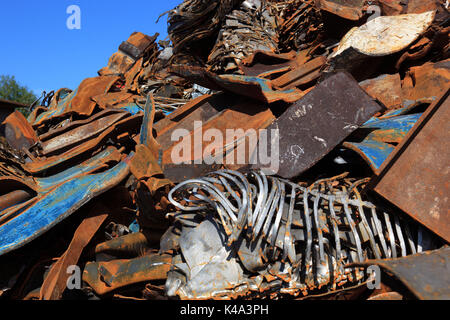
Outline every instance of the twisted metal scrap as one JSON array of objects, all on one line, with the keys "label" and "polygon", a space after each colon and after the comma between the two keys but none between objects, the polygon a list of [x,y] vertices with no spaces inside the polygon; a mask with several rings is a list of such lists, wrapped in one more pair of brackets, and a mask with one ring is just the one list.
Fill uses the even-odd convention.
[{"label": "twisted metal scrap", "polygon": [[168,32],[174,47],[174,52],[176,53],[185,46],[192,42],[204,39],[214,34],[219,28],[224,18],[236,5],[240,4],[243,0],[186,0],[169,13],[168,21],[169,25]]},{"label": "twisted metal scrap", "polygon": [[277,49],[278,36],[276,30],[276,13],[272,11],[272,6],[267,3],[267,0],[245,0],[242,5],[227,16],[221,29],[216,43],[209,56],[207,64],[210,66],[211,71],[219,74],[226,73],[239,73],[238,66],[244,58],[258,50],[275,52]]},{"label": "twisted metal scrap", "polygon": [[280,37],[279,46],[281,50],[301,50],[313,46],[318,43],[320,43],[320,36],[323,30],[323,24],[320,12],[315,6],[314,1],[308,0],[294,0],[282,2],[283,6],[279,6],[280,16],[285,20],[280,26],[278,32]]},{"label": "twisted metal scrap", "polygon": [[[423,251],[425,232],[421,227],[409,225],[396,216],[379,209],[372,203],[362,200],[357,188],[368,180],[358,181],[346,187],[342,176],[318,181],[308,188],[302,187],[287,180],[266,176],[261,172],[251,172],[246,176],[236,171],[223,170],[213,172],[202,178],[189,180],[179,184],[169,194],[169,201],[182,211],[208,214],[213,210],[228,236],[228,245],[235,247],[245,268],[250,272],[268,273],[283,280],[280,292],[297,295],[300,291],[306,294],[308,290],[319,289],[324,286],[332,290],[349,282],[354,283],[362,280],[365,276],[357,270],[344,267],[347,263],[360,262],[372,258],[393,258]],[[254,259],[243,259],[244,250],[251,250]],[[336,190],[335,185],[342,187]]]}]

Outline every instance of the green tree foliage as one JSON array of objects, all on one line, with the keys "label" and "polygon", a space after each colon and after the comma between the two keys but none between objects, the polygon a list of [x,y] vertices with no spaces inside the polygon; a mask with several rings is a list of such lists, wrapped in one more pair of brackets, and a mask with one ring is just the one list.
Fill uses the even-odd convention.
[{"label": "green tree foliage", "polygon": [[[21,85],[16,81],[14,76],[4,75],[0,75],[0,98],[21,103],[29,105],[33,103],[37,98],[33,92],[26,87]],[[29,110],[26,108],[19,108],[18,110],[28,117]]]}]

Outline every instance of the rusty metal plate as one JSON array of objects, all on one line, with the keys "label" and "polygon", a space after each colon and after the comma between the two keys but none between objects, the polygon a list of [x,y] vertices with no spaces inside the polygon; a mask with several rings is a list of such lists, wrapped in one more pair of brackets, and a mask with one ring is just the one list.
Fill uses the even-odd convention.
[{"label": "rusty metal plate", "polygon": [[3,128],[4,132],[4,135],[9,145],[13,148],[18,151],[22,151],[23,148],[28,149],[38,141],[38,138],[36,133],[23,115],[23,114],[16,110],[7,117],[0,125],[0,132]]},{"label": "rusty metal plate", "polygon": [[365,0],[316,0],[316,6],[320,9],[337,15],[343,18],[355,21],[361,19],[364,15],[363,11],[365,3]]},{"label": "rusty metal plate", "polygon": [[[188,103],[164,119],[156,123],[154,127],[157,133],[157,141],[161,146],[163,152],[162,159],[164,174],[175,182],[180,182],[186,179],[200,176],[222,166],[222,161],[206,164],[203,157],[206,148],[213,148],[216,154],[227,152],[232,153],[241,149],[237,146],[240,142],[245,149],[244,163],[233,161],[227,162],[225,157],[223,166],[235,170],[248,165],[253,149],[246,148],[245,137],[249,130],[253,129],[257,130],[266,128],[276,119],[267,105],[241,97],[222,93],[209,96],[200,97]],[[181,160],[174,164],[173,154],[183,141],[187,141],[189,152],[183,153]],[[224,141],[210,141],[204,138],[203,134],[212,128],[216,133],[221,132]],[[231,146],[227,145],[227,130],[236,132]],[[183,130],[186,134],[173,140],[173,132]]]},{"label": "rusty metal plate", "polygon": [[376,192],[447,241],[450,241],[449,185],[450,177],[448,160],[450,156],[450,97],[450,89],[444,96],[428,108],[402,142],[391,155],[381,169],[381,174],[373,181],[371,186]]},{"label": "rusty metal plate", "polygon": [[266,150],[274,150],[271,144],[279,142],[279,169],[273,167],[273,163],[267,168],[260,163],[253,167],[266,170],[270,173],[277,174],[285,178],[291,178],[297,176],[306,170],[310,168],[339,144],[350,134],[369,119],[376,113],[381,110],[380,106],[360,88],[358,84],[348,73],[340,72],[328,78],[317,86],[303,98],[294,104],[279,118],[267,128],[271,134],[270,146]]},{"label": "rusty metal plate", "polygon": [[450,247],[445,247],[438,250],[430,251],[397,259],[369,260],[361,264],[358,263],[354,266],[363,266],[378,265],[393,275],[405,285],[418,299],[425,300],[450,300]]},{"label": "rusty metal plate", "polygon": [[117,122],[130,115],[126,112],[110,112],[101,117],[82,125],[70,129],[53,138],[46,141],[42,141],[41,145],[42,147],[42,155],[49,156],[57,154],[61,154],[63,150],[67,150],[81,144],[86,141],[98,135],[102,132],[110,127]]}]

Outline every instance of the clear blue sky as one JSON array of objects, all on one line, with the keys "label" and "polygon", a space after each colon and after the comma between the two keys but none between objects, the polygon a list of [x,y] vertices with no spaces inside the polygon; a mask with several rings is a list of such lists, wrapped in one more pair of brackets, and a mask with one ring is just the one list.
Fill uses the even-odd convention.
[{"label": "clear blue sky", "polygon": [[[51,91],[64,87],[75,89],[84,78],[96,76],[98,70],[107,65],[109,57],[117,50],[122,41],[125,41],[132,32],[139,31],[149,35],[159,32],[161,40],[167,36],[167,16],[163,16],[157,25],[156,20],[161,13],[176,7],[182,0],[39,0],[2,0],[0,6],[0,75],[14,75],[19,83],[26,86],[38,95],[42,90]],[[65,12],[70,5],[78,5],[81,10],[81,30],[68,30],[66,22],[70,15]]]}]

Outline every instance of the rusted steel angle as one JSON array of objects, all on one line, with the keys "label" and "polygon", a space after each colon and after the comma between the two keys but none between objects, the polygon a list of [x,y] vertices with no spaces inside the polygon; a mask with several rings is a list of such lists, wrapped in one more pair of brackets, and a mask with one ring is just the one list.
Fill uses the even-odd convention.
[{"label": "rusted steel angle", "polygon": [[63,151],[81,144],[93,137],[97,136],[104,131],[112,126],[119,121],[129,116],[127,112],[123,111],[107,110],[100,113],[88,121],[80,121],[69,126],[56,130],[56,132],[50,132],[45,136],[52,137],[45,139],[41,138],[40,146],[42,147],[41,155],[49,156],[61,153]]},{"label": "rusted steel angle", "polygon": [[[310,168],[339,144],[349,135],[368,120],[376,113],[381,110],[380,106],[360,88],[356,81],[347,73],[341,72],[330,77],[319,84],[303,98],[291,106],[286,112],[266,129],[272,132],[268,150],[273,150],[272,143],[279,143],[279,154],[270,155],[270,157],[279,157],[278,162],[272,162],[268,168],[258,161],[254,168],[266,169],[271,173],[280,175],[285,178],[291,178],[297,176],[306,170]],[[274,163],[279,164],[279,168],[272,167]]]},{"label": "rusted steel angle", "polygon": [[12,113],[0,124],[0,128],[3,128],[4,132],[4,136],[9,145],[13,148],[18,151],[22,151],[23,148],[27,149],[36,143],[38,139],[37,135],[29,123],[26,119],[21,113],[16,110]]},{"label": "rusted steel angle", "polygon": [[364,15],[364,10],[365,0],[315,0],[316,6],[320,9],[337,15],[343,18],[355,21],[361,19]]},{"label": "rusted steel angle", "polygon": [[116,138],[120,133],[137,131],[142,120],[142,113],[128,117],[117,122],[103,132],[99,135],[85,142],[81,145],[75,147],[60,155],[59,155],[37,160],[26,164],[25,167],[29,172],[35,175],[40,174],[52,168],[59,166],[73,158],[79,156],[88,152],[92,152],[96,149],[100,148],[102,142],[109,138]]},{"label": "rusted steel angle", "polygon": [[304,92],[296,88],[284,90],[276,90],[273,86],[271,80],[258,77],[239,75],[217,75],[202,68],[197,67],[179,66],[172,66],[169,71],[188,80],[210,89],[219,91],[223,90],[228,91],[267,103],[271,103],[279,101],[284,101],[290,103],[297,101],[304,96]]},{"label": "rusted steel angle", "polygon": [[37,187],[38,193],[43,193],[62,183],[70,180],[78,176],[84,175],[98,170],[106,166],[111,163],[116,163],[120,161],[123,155],[114,147],[108,147],[102,151],[78,165],[72,167],[54,175],[48,177],[40,178],[34,178]]},{"label": "rusted steel angle", "polygon": [[445,247],[440,249],[421,253],[405,257],[395,259],[373,260],[369,260],[363,263],[357,263],[352,266],[363,266],[367,267],[373,265],[377,265],[392,274],[406,286],[418,299],[425,300],[450,300],[450,247]]},{"label": "rusted steel angle", "polygon": [[67,281],[70,276],[67,272],[69,266],[77,265],[79,259],[84,249],[89,243],[108,216],[110,210],[100,202],[97,202],[90,211],[88,216],[83,220],[77,229],[69,246],[64,253],[52,267],[49,272],[42,285],[40,292],[40,300],[57,300],[61,299],[64,291],[67,287]]},{"label": "rusted steel angle", "polygon": [[[212,164],[205,164],[203,151],[207,148],[214,148],[214,156],[219,156],[237,149],[235,144],[244,143],[250,130],[258,136],[258,129],[264,129],[273,122],[275,118],[268,106],[239,96],[226,94],[218,94],[211,96],[199,98],[179,109],[168,117],[155,124],[155,128],[157,132],[157,142],[162,146],[163,154],[162,161],[164,172],[170,174],[170,179],[176,182],[203,174],[222,164],[231,169],[237,169],[249,164],[250,156],[254,150],[247,150],[246,146],[242,144],[245,148],[245,163],[239,163],[235,160],[227,162],[214,160]],[[209,129],[213,129],[215,133],[220,133],[223,138],[222,142],[218,141],[204,141],[203,134]],[[182,144],[189,146],[189,151],[180,155],[176,152]],[[233,140],[231,144],[227,146],[227,130],[232,130],[236,135],[228,140]],[[186,133],[181,137],[177,137],[176,141],[172,141],[172,134],[176,131]],[[174,151],[179,159],[174,163],[171,155]],[[185,169],[182,175],[177,176],[181,171],[177,170],[178,166]]]},{"label": "rusted steel angle", "polygon": [[450,179],[448,165],[450,157],[450,97],[450,90],[447,90],[446,94],[430,106],[395,150],[385,162],[380,170],[379,176],[374,178],[370,186],[376,192],[450,243],[450,216],[448,200]]},{"label": "rusted steel angle", "polygon": [[[357,130],[352,137],[343,143],[343,146],[357,152],[369,165],[376,174],[380,173],[379,169],[395,148],[395,144],[400,143],[422,115],[421,112],[417,114],[393,116],[385,119],[373,118],[366,123]],[[359,140],[355,140],[358,136]]]},{"label": "rusted steel angle", "polygon": [[102,295],[106,294],[129,285],[137,284],[154,280],[163,280],[167,278],[167,272],[170,270],[172,262],[172,255],[165,255],[154,254],[147,255],[133,259],[114,260],[106,262],[92,262],[87,264],[83,273],[83,279],[97,294]]}]

